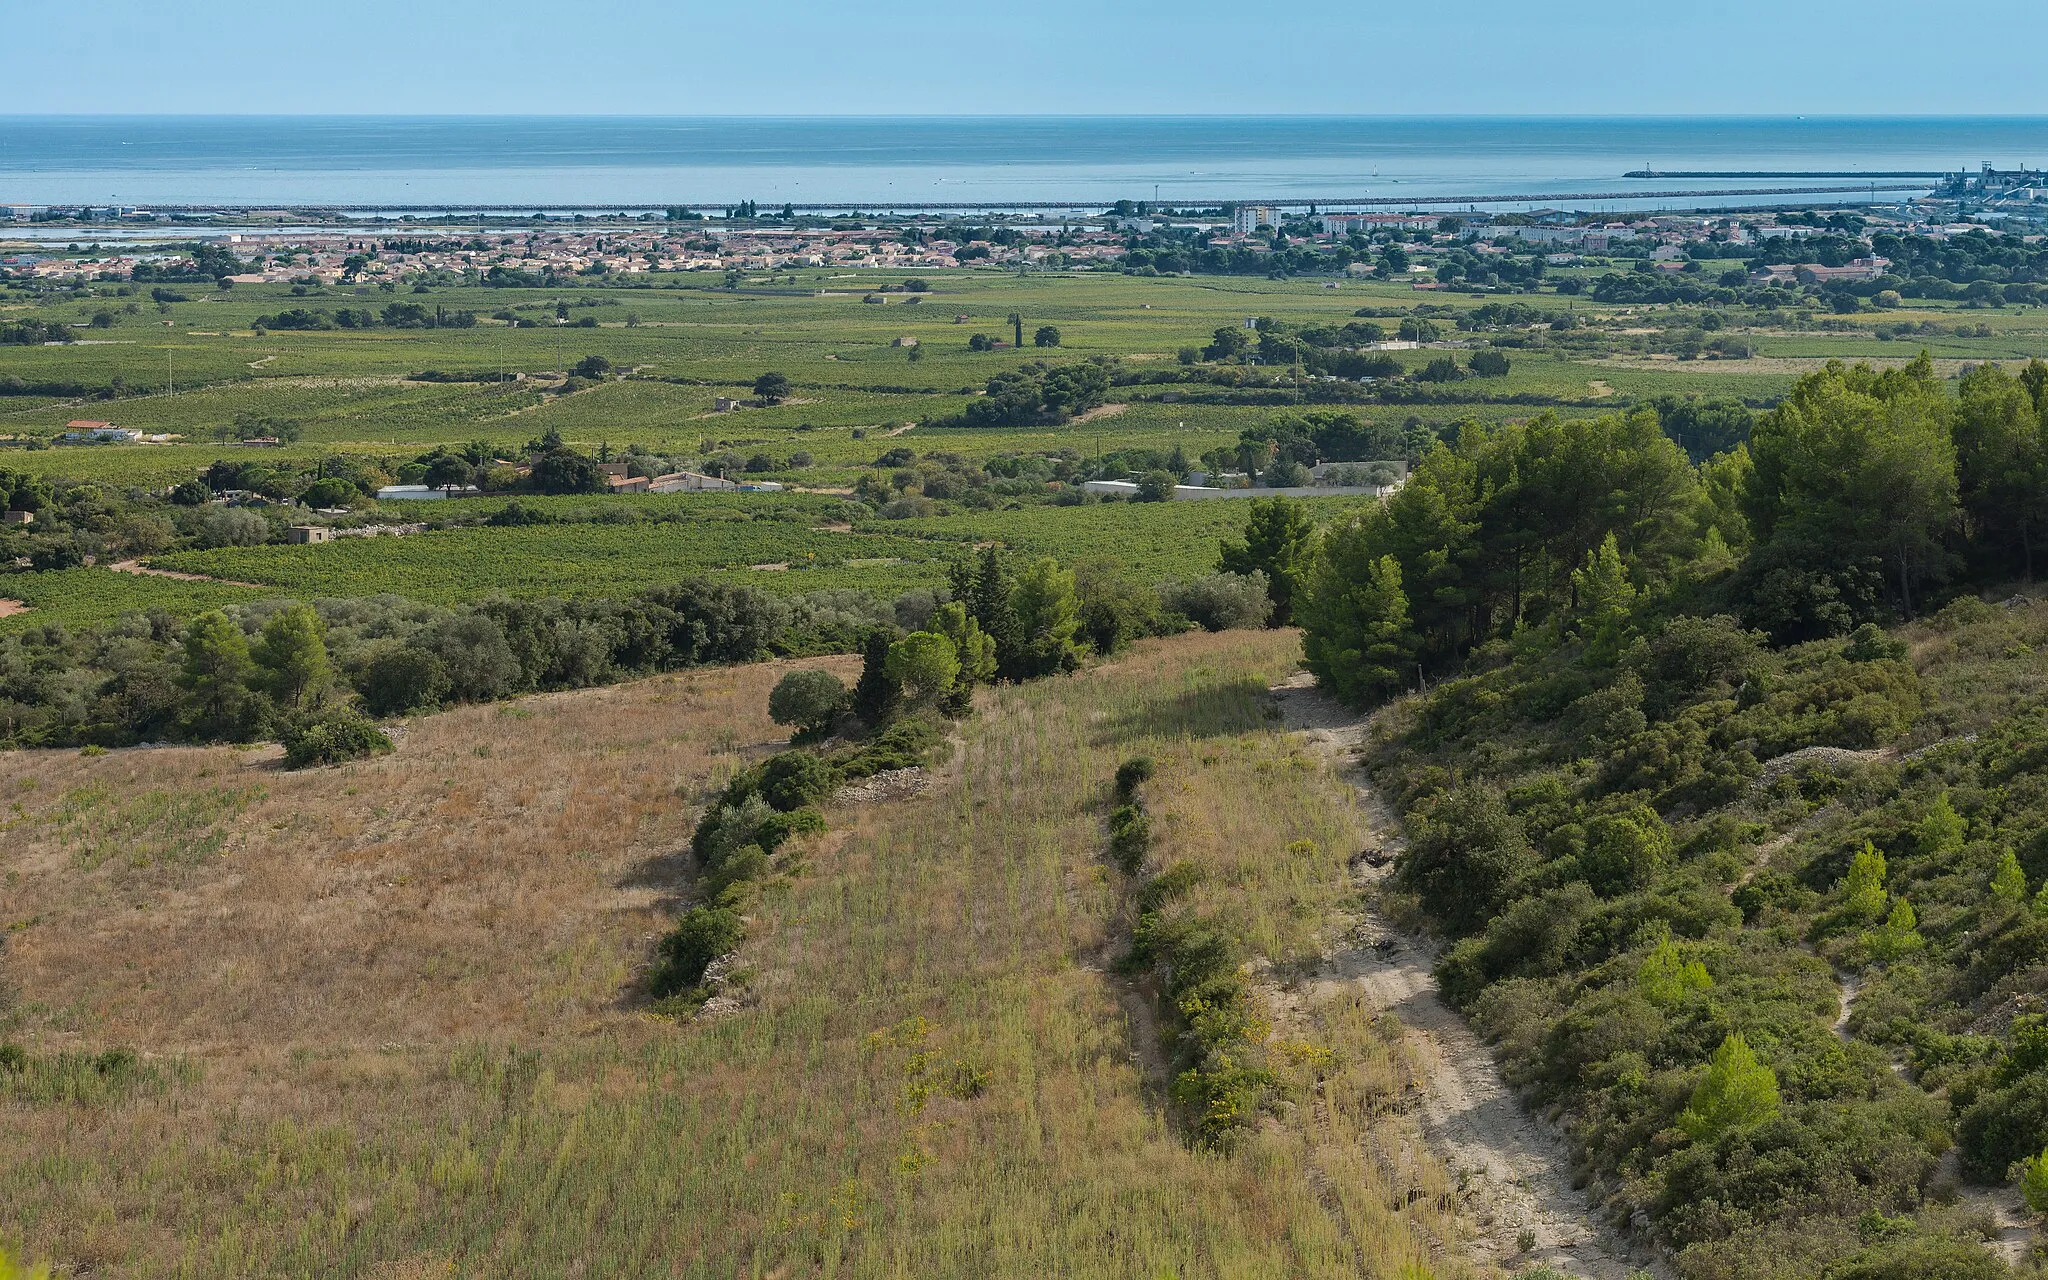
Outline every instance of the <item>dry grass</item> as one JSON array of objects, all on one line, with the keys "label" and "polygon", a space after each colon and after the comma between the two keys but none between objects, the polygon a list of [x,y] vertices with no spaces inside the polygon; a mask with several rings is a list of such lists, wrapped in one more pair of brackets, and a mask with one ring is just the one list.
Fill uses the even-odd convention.
[{"label": "dry grass", "polygon": [[[1099,860],[1108,776],[1129,754],[1155,754],[1160,856],[1204,863],[1206,901],[1275,961],[1305,954],[1344,891],[1343,858],[1360,834],[1346,794],[1278,732],[1262,688],[1293,662],[1291,635],[1237,633],[1156,643],[1107,669],[994,695],[970,724],[960,763],[924,798],[841,812],[753,908],[743,1008],[683,1026],[647,1017],[632,995],[634,971],[673,911],[695,799],[776,737],[760,710],[781,666],[702,673],[419,720],[393,758],[301,776],[251,766],[237,752],[185,750],[0,756],[6,963],[0,1030],[38,1053],[126,1046],[196,1070],[107,1104],[0,1103],[0,1232],[81,1273],[132,1275],[1452,1275],[1445,1185],[1390,1116],[1408,1080],[1393,1036],[1348,1006],[1320,1008],[1288,1033],[1292,1105],[1229,1156],[1193,1151],[1171,1131],[1133,1041],[1125,994],[1102,969],[1117,948],[1119,880]],[[965,1067],[986,1074],[985,1093],[958,1088]]]}]

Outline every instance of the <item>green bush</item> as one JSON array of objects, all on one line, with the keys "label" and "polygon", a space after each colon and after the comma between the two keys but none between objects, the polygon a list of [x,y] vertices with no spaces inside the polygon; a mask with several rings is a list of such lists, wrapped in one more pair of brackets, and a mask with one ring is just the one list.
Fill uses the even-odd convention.
[{"label": "green bush", "polygon": [[1962,1113],[1957,1129],[1963,1171],[1978,1182],[2003,1183],[2012,1164],[2036,1156],[2048,1143],[2048,1072],[2032,1072],[2004,1087],[1982,1096]]},{"label": "green bush", "polygon": [[1845,1265],[1829,1271],[1829,1280],[2007,1280],[2013,1273],[2003,1262],[1990,1254],[1978,1240],[1922,1236],[1870,1246]]},{"label": "green bush", "polygon": [[1127,802],[1134,798],[1139,787],[1154,776],[1156,769],[1155,761],[1149,756],[1137,756],[1126,761],[1118,767],[1115,776],[1115,790],[1120,799]]},{"label": "green bush", "polygon": [[743,926],[739,913],[730,907],[699,905],[684,913],[673,930],[657,944],[658,964],[650,980],[650,989],[657,998],[667,998],[687,992],[700,984],[708,967],[714,960],[735,950],[743,939]]},{"label": "green bush", "polygon": [[724,902],[730,890],[744,883],[764,878],[770,873],[769,855],[759,844],[749,844],[732,851],[707,875],[703,883],[703,893],[713,901]]},{"label": "green bush", "polygon": [[811,805],[829,796],[840,784],[840,772],[821,757],[808,752],[790,751],[772,756],[762,764],[759,786],[761,795],[775,808],[785,812]]},{"label": "green bush", "polygon": [[369,660],[355,677],[354,685],[370,713],[377,716],[392,716],[435,705],[450,692],[451,684],[446,668],[439,658],[432,653],[418,648],[402,647],[384,651]]},{"label": "green bush", "polygon": [[786,812],[778,812],[757,828],[758,841],[763,849],[774,852],[793,835],[822,833],[826,828],[824,817],[818,809],[807,806]]},{"label": "green bush", "polygon": [[896,721],[858,746],[841,751],[831,757],[831,762],[845,780],[860,780],[882,772],[924,766],[943,741],[943,733],[936,724],[922,717],[911,717]]},{"label": "green bush", "polygon": [[802,734],[817,735],[829,729],[834,719],[847,704],[848,694],[843,682],[831,672],[819,669],[806,669],[791,672],[783,677],[771,692],[768,703],[770,717],[775,723],[794,727]]},{"label": "green bush", "polygon": [[1113,811],[1109,819],[1110,853],[1117,866],[1127,874],[1134,874],[1142,865],[1151,840],[1151,826],[1149,818],[1140,807],[1134,804],[1124,804]]},{"label": "green bush", "polygon": [[285,765],[293,769],[341,763],[393,751],[393,743],[374,723],[357,713],[342,710],[312,721],[289,726],[281,736],[285,751]]},{"label": "green bush", "polygon": [[1158,911],[1161,907],[1184,897],[1200,884],[1206,874],[1197,863],[1177,862],[1163,870],[1144,884],[1137,895],[1137,908],[1141,916]]}]

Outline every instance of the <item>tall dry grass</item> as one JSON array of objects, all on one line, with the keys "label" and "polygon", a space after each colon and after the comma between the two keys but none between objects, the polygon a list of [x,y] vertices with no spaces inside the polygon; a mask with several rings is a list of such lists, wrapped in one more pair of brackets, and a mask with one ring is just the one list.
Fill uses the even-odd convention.
[{"label": "tall dry grass", "polygon": [[218,750],[0,757],[0,804],[5,804],[6,1035],[42,1053],[126,1045],[182,1062],[177,1082],[92,1106],[0,1102],[0,1228],[60,1264],[117,1275],[730,1275],[1427,1276],[1455,1274],[1445,1185],[1394,1117],[1409,1071],[1389,1033],[1350,1005],[1318,1007],[1285,1032],[1291,1103],[1227,1156],[1190,1148],[1165,1120],[1141,1007],[1106,970],[1119,949],[1120,881],[1099,859],[1109,776],[1124,757],[1154,754],[1158,853],[1208,867],[1202,900],[1275,962],[1305,955],[1346,892],[1342,861],[1361,833],[1345,792],[1278,733],[1262,688],[1293,662],[1291,636],[1239,633],[1161,641],[1098,671],[994,694],[943,783],[922,799],[841,812],[753,908],[740,1010],[686,1025],[646,1017],[631,987],[683,884],[692,801],[776,738],[760,710],[780,667],[708,672],[420,720],[394,757],[327,773],[277,774]]}]

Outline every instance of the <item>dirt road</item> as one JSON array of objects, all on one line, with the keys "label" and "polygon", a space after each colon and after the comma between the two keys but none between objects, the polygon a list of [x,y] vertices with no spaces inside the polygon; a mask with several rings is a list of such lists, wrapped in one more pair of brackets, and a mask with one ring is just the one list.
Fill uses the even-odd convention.
[{"label": "dirt road", "polygon": [[[1458,1014],[1440,1000],[1431,975],[1434,956],[1426,942],[1403,936],[1374,914],[1356,921],[1321,966],[1298,990],[1306,998],[1341,988],[1364,992],[1373,1004],[1397,1016],[1429,1070],[1420,1115],[1424,1137],[1468,1192],[1467,1210],[1480,1230],[1477,1253],[1513,1269],[1541,1264],[1584,1280],[1625,1280],[1644,1275],[1662,1278],[1671,1274],[1657,1259],[1637,1255],[1617,1236],[1599,1226],[1585,1197],[1572,1188],[1568,1156],[1557,1133],[1523,1111],[1500,1077],[1489,1051]],[[1399,852],[1398,818],[1352,763],[1366,723],[1322,695],[1304,674],[1274,688],[1286,724],[1355,786],[1382,855]],[[1366,884],[1388,873],[1361,860],[1358,875]]]}]

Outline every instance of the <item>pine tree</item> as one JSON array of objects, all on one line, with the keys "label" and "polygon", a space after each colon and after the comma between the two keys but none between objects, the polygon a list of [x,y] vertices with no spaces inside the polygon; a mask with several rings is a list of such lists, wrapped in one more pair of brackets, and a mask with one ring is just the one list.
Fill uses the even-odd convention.
[{"label": "pine tree", "polygon": [[1855,855],[1844,883],[1845,909],[1855,917],[1874,923],[1883,913],[1889,897],[1885,889],[1886,863],[1884,856],[1867,840],[1864,849]]},{"label": "pine tree", "polygon": [[1950,855],[1961,850],[1965,842],[1967,823],[1954,809],[1945,790],[1937,799],[1917,828],[1917,835],[1924,853],[1936,856]]},{"label": "pine tree", "polygon": [[1584,566],[1571,574],[1573,590],[1580,612],[1579,633],[1586,641],[1589,660],[1610,664],[1619,654],[1622,640],[1637,594],[1621,556],[1615,536],[1610,532],[1596,550],[1588,552]]},{"label": "pine tree", "polygon": [[183,669],[180,683],[192,693],[198,717],[211,732],[224,731],[227,720],[246,695],[245,677],[250,666],[247,642],[240,628],[220,611],[216,610],[198,615],[188,624],[183,640]]},{"label": "pine tree", "polygon": [[964,605],[956,601],[943,606],[935,612],[927,628],[947,638],[953,643],[960,665],[958,680],[961,685],[970,687],[993,679],[996,669],[994,641],[982,629],[976,619],[969,615]]},{"label": "pine tree", "polygon": [[1995,898],[2014,906],[2022,905],[2027,899],[2027,878],[2015,854],[2010,848],[2003,852],[1990,884],[1991,891]]},{"label": "pine tree", "polygon": [[1863,938],[1866,949],[1873,958],[1885,962],[1897,960],[1924,947],[1924,939],[1917,933],[1917,915],[1907,899],[1899,896],[1882,926],[1865,934]]},{"label": "pine tree", "polygon": [[1012,581],[995,547],[984,547],[969,591],[965,599],[970,613],[981,628],[994,642],[998,674],[1013,678],[1019,677],[1021,662],[1021,636],[1012,600]]},{"label": "pine tree", "polygon": [[1307,576],[1313,569],[1316,531],[1313,517],[1302,503],[1282,496],[1252,501],[1243,541],[1219,543],[1219,567],[1224,571],[1247,575],[1259,570],[1265,573],[1273,609],[1268,625],[1279,627],[1292,623],[1295,597],[1305,589]]},{"label": "pine tree", "polygon": [[1016,671],[1023,678],[1035,678],[1075,669],[1083,656],[1075,574],[1048,556],[1037,561],[1018,578],[1011,592],[1010,611],[1018,637]]},{"label": "pine tree", "polygon": [[1778,1115],[1780,1096],[1775,1072],[1760,1063],[1740,1032],[1731,1032],[1715,1052],[1705,1075],[1678,1119],[1678,1126],[1697,1142],[1705,1142],[1733,1128],[1753,1126]]},{"label": "pine tree", "polygon": [[1701,962],[1685,960],[1678,946],[1666,936],[1645,958],[1637,970],[1636,979],[1639,992],[1653,1004],[1664,1006],[1677,1003],[1692,991],[1710,988],[1714,983]]},{"label": "pine tree", "polygon": [[262,671],[263,684],[284,703],[298,709],[331,678],[331,666],[324,642],[324,626],[315,611],[303,604],[295,604],[275,612],[265,624],[258,642],[249,655]]},{"label": "pine tree", "polygon": [[1408,599],[1399,562],[1393,555],[1370,555],[1371,539],[1363,525],[1338,531],[1324,548],[1309,591],[1296,605],[1303,631],[1304,662],[1322,685],[1340,701],[1356,706],[1368,705],[1400,691],[1415,660],[1420,642],[1411,628]]},{"label": "pine tree", "polygon": [[2040,1155],[2027,1161],[2021,1181],[2021,1186],[2027,1206],[2036,1213],[2048,1213],[2048,1150],[2044,1150]]}]

